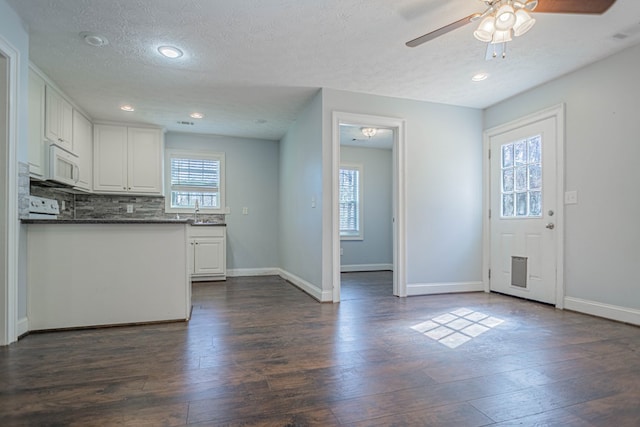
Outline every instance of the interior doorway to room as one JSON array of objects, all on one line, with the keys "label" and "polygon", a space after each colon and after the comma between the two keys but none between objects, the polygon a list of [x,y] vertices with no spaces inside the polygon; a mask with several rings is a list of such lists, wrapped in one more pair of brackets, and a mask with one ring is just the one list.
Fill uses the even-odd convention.
[{"label": "interior doorway to room", "polygon": [[[340,124],[339,216],[340,220],[341,300],[345,300],[347,290],[353,294],[349,298],[365,298],[369,289],[376,294],[383,292],[392,295],[393,288],[392,275],[380,273],[393,271],[393,242],[392,153],[394,142],[394,129],[377,126],[367,126],[360,124]],[[378,289],[374,292],[374,283]]]},{"label": "interior doorway to room", "polygon": [[385,277],[389,285],[389,295],[406,296],[404,260],[404,158],[403,154],[404,140],[404,120],[344,113],[334,113],[333,132],[333,216],[333,302],[341,301],[341,273],[358,275],[364,272],[382,272],[376,276]]}]

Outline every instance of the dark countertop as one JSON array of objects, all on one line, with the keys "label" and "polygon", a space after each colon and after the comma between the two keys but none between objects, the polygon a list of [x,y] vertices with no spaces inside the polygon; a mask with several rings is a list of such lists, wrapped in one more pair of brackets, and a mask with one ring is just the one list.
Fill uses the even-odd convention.
[{"label": "dark countertop", "polygon": [[193,220],[189,219],[140,219],[126,218],[124,219],[54,219],[21,219],[21,223],[28,224],[187,224],[197,226],[226,226],[226,223],[193,223]]}]

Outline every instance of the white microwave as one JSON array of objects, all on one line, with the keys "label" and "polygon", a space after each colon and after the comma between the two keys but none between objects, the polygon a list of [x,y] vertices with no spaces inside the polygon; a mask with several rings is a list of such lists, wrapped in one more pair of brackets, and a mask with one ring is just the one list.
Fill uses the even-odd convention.
[{"label": "white microwave", "polygon": [[55,145],[50,145],[49,150],[49,159],[47,180],[64,184],[71,186],[75,186],[79,179],[79,170],[78,157],[75,155]]}]

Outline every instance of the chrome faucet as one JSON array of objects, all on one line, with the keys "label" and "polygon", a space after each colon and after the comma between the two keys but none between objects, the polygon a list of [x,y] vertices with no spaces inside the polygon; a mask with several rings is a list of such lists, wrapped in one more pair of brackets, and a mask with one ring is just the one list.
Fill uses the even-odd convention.
[{"label": "chrome faucet", "polygon": [[194,223],[196,223],[198,222],[198,218],[197,218],[199,210],[199,202],[196,198],[195,202],[194,217]]}]

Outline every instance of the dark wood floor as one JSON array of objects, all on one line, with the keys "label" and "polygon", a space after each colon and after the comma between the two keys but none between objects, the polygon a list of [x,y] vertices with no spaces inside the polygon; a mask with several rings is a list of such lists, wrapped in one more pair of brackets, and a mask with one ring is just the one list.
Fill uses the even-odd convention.
[{"label": "dark wood floor", "polygon": [[[495,294],[458,294],[401,299],[391,296],[391,273],[350,273],[343,276],[343,303],[322,305],[277,277],[233,278],[225,282],[194,284],[194,306],[192,322],[29,335],[14,345],[0,349],[0,425],[157,426],[197,425],[202,426],[515,426],[640,426],[640,328],[582,315]],[[410,327],[462,307],[504,320],[500,325],[453,349]]]}]

